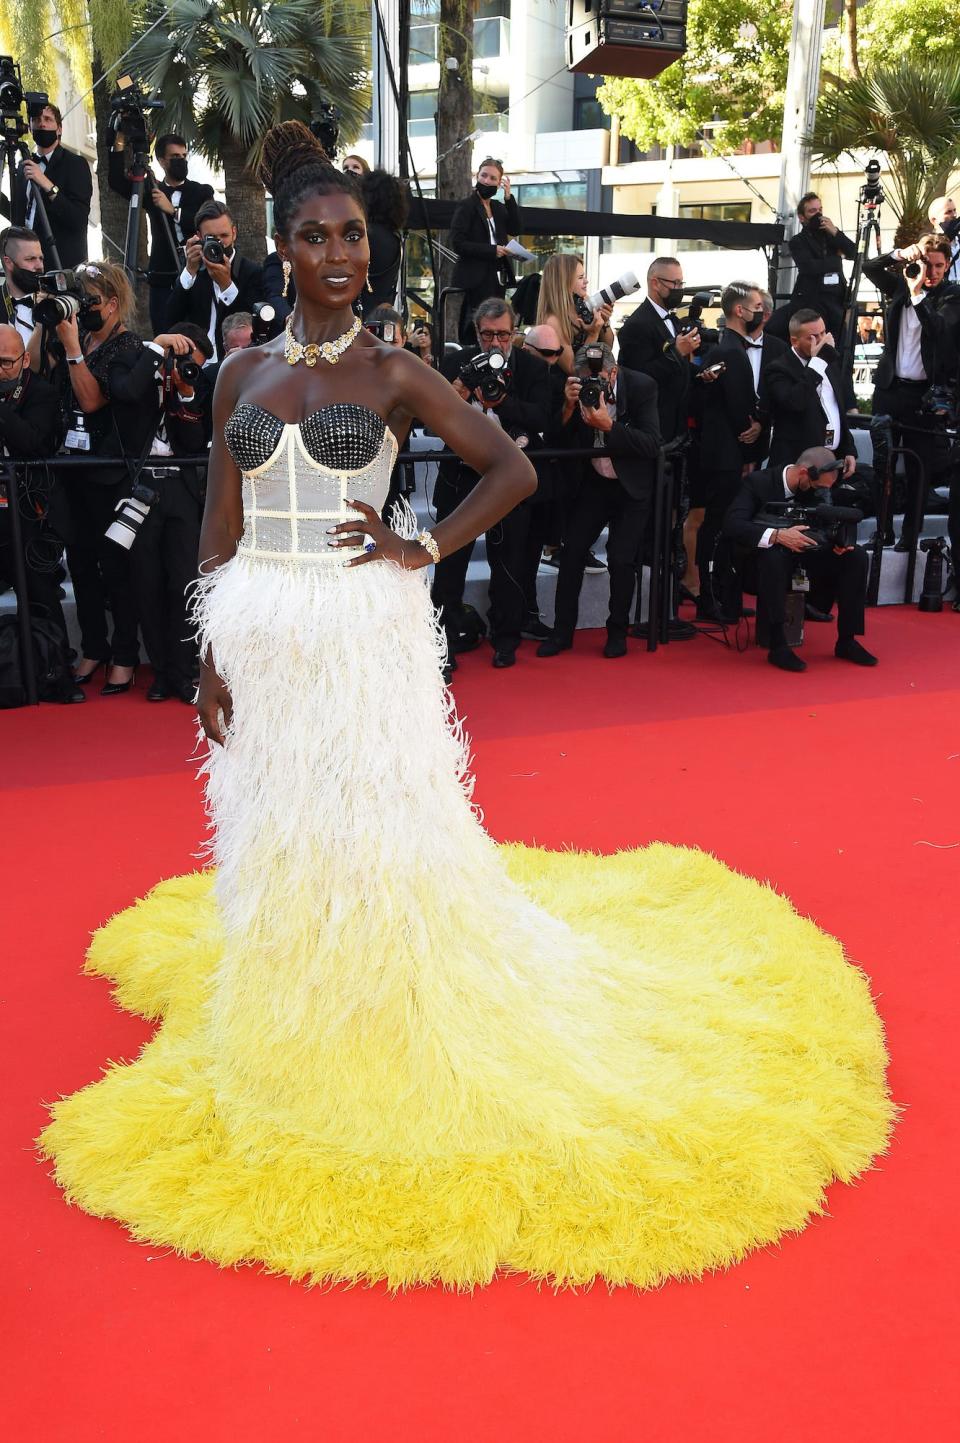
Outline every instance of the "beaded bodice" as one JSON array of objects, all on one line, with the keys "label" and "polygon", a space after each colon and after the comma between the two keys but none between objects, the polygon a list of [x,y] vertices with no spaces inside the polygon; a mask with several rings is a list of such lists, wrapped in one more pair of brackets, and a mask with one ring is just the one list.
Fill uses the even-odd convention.
[{"label": "beaded bodice", "polygon": [[353,548],[331,548],[327,529],[340,522],[359,519],[359,513],[346,506],[349,498],[364,501],[380,512],[386,500],[398,444],[381,417],[364,405],[338,402],[315,410],[299,423],[286,423],[257,404],[240,401],[224,427],[224,441],[242,473],[244,526],[239,552],[249,556],[309,562],[342,561],[357,553]]}]

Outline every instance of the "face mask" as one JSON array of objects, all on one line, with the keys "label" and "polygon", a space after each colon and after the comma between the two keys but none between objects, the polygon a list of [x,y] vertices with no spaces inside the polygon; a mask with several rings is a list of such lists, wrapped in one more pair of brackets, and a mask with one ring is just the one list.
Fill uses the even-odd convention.
[{"label": "face mask", "polygon": [[752,334],[758,330],[763,321],[764,311],[760,310],[752,313],[744,319],[744,326],[747,333]]},{"label": "face mask", "polygon": [[683,286],[678,286],[670,289],[660,303],[663,308],[667,310],[672,310],[678,307],[682,303],[683,297]]},{"label": "face mask", "polygon": [[36,145],[40,148],[47,148],[56,144],[58,138],[56,129],[42,128],[33,131],[33,138]]},{"label": "face mask", "polygon": [[11,378],[6,376],[0,379],[0,396],[4,396],[12,394],[20,383],[21,379],[21,374]]},{"label": "face mask", "polygon": [[169,161],[166,167],[168,176],[171,182],[182,182],[187,178],[188,170],[188,163],[186,157],[175,157]]},{"label": "face mask", "polygon": [[13,265],[10,273],[12,282],[22,291],[27,294],[33,294],[37,291],[39,284],[39,275],[18,265]]},{"label": "face mask", "polygon": [[479,181],[476,186],[477,194],[484,199],[490,199],[495,195],[499,187],[495,185],[479,183]]},{"label": "face mask", "polygon": [[91,307],[84,303],[81,307],[78,314],[78,329],[87,332],[98,332],[104,324],[102,312],[97,307]]}]

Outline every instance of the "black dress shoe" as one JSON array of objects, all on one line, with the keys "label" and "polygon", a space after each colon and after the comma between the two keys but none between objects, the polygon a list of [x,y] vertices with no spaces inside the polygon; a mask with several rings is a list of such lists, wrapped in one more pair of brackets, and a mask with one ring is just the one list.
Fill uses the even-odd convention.
[{"label": "black dress shoe", "polygon": [[697,604],[700,598],[698,593],[694,593],[682,583],[679,585],[679,600],[682,602]]},{"label": "black dress shoe", "polygon": [[169,687],[164,679],[156,676],[146,694],[147,701],[152,702],[161,702],[170,698],[171,692]]},{"label": "black dress shoe", "polygon": [[523,639],[541,641],[548,639],[552,636],[551,629],[537,617],[529,618],[522,624],[520,634]]},{"label": "black dress shoe", "polygon": [[805,663],[788,645],[769,649],[767,662],[783,670],[791,672],[804,672],[807,668]]},{"label": "black dress shoe", "polygon": [[108,696],[122,694],[129,691],[134,687],[136,678],[136,667],[133,667],[130,678],[124,682],[113,682],[107,681],[101,689],[99,693],[103,696]]},{"label": "black dress shoe", "polygon": [[536,654],[539,657],[550,657],[555,656],[566,650],[571,649],[572,642],[563,640],[552,635],[550,638],[544,641],[538,646]]},{"label": "black dress shoe", "polygon": [[833,613],[822,610],[814,606],[810,602],[806,602],[804,609],[805,618],[811,621],[819,623],[827,623],[831,622],[835,619]]},{"label": "black dress shoe", "polygon": [[515,651],[507,649],[495,650],[492,662],[492,666],[496,669],[505,669],[514,666],[516,661]]},{"label": "black dress shoe", "polygon": [[847,660],[861,666],[874,666],[878,664],[878,658],[869,652],[854,638],[842,638],[837,641],[835,648],[835,654],[838,658]]},{"label": "black dress shoe", "polygon": [[603,657],[610,659],[624,657],[627,653],[627,646],[625,637],[618,635],[609,635],[603,649]]},{"label": "black dress shoe", "polygon": [[65,685],[57,699],[58,702],[65,705],[82,703],[86,701],[86,695],[80,686],[71,682]]}]

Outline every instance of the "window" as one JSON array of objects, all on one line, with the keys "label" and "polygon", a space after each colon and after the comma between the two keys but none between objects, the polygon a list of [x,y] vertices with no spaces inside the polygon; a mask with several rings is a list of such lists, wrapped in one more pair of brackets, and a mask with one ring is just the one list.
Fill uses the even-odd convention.
[{"label": "window", "polygon": [[[679,218],[712,221],[732,221],[749,222],[751,218],[751,202],[746,201],[710,204],[681,204],[678,208]],[[705,240],[678,239],[676,243],[676,251],[705,251],[714,249],[712,243]]]},{"label": "window", "polygon": [[610,129],[611,119],[609,115],[605,114],[598,100],[594,97],[577,97],[574,101],[574,117],[573,126],[574,130]]}]

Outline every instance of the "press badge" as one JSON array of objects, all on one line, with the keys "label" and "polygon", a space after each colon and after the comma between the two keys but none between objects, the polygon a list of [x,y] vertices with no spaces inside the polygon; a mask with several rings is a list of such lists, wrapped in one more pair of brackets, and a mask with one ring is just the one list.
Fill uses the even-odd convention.
[{"label": "press badge", "polygon": [[67,450],[90,452],[90,434],[85,428],[83,417],[75,414],[74,425],[67,431],[64,443]]},{"label": "press badge", "polygon": [[830,273],[823,276],[823,285],[839,285],[841,280],[839,273]]}]

